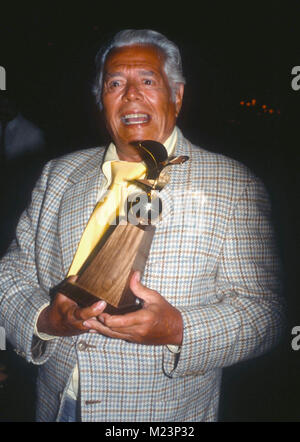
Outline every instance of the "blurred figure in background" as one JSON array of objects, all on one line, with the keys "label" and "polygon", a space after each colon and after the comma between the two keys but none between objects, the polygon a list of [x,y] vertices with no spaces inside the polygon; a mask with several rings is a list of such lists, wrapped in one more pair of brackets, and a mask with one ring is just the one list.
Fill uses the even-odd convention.
[{"label": "blurred figure in background", "polygon": [[0,195],[1,212],[0,219],[0,256],[4,253],[13,236],[17,220],[20,214],[26,206],[33,186],[40,172],[42,165],[45,160],[46,148],[45,137],[43,131],[23,116],[15,99],[6,91],[0,91],[0,182],[1,186]]},{"label": "blurred figure in background", "polygon": [[[0,91],[0,98],[0,222],[0,256],[4,254],[12,239],[18,218],[28,203],[32,188],[46,159],[46,145],[44,133],[41,129],[23,116],[15,99],[6,91]],[[0,422],[7,421],[13,421],[32,420],[32,414],[34,410],[34,389],[36,374],[35,366],[25,364],[22,359],[14,353],[8,341],[6,345],[7,351],[0,351]]]},{"label": "blurred figure in background", "polygon": [[43,151],[45,148],[45,139],[43,131],[23,116],[19,110],[16,102],[5,92],[0,93],[0,139],[1,141],[0,148],[2,160],[6,161],[10,161],[24,155]]}]

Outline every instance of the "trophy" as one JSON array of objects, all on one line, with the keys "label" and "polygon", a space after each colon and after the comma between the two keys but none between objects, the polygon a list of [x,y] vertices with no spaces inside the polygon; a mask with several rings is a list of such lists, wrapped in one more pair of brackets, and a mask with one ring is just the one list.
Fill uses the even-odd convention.
[{"label": "trophy", "polygon": [[187,156],[173,157],[169,158],[166,149],[161,143],[150,140],[136,142],[135,146],[140,152],[146,168],[146,175],[144,179],[132,180],[142,191],[129,195],[125,204],[125,217],[120,217],[115,225],[110,227],[102,237],[79,271],[75,282],[64,280],[52,290],[53,295],[59,291],[75,301],[81,307],[89,306],[100,299],[105,301],[107,305],[104,311],[110,314],[121,314],[142,309],[143,301],[135,296],[130,289],[129,282],[133,272],[138,270],[142,275],[146,264],[157,223],[160,219],[163,208],[159,193],[169,181],[168,165],[184,163],[188,158]]}]

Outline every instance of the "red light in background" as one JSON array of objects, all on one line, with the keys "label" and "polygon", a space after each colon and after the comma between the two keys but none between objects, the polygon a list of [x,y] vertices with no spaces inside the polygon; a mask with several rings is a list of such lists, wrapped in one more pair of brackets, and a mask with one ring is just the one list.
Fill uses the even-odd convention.
[{"label": "red light in background", "polygon": [[261,104],[254,98],[248,100],[241,100],[239,103],[240,106],[245,106],[248,108],[251,106],[257,106],[255,111],[256,115],[261,116],[264,114],[276,114],[280,115],[280,110],[275,109],[277,108],[272,108],[265,104]]}]

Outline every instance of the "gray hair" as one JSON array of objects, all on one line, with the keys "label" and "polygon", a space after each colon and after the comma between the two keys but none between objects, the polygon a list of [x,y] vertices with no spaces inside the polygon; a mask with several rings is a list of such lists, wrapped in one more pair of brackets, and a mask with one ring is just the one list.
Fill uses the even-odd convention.
[{"label": "gray hair", "polygon": [[128,29],[118,32],[111,41],[99,50],[96,56],[96,64],[97,74],[93,88],[93,92],[96,98],[97,103],[101,109],[103,108],[102,101],[103,74],[105,62],[111,50],[115,48],[119,48],[124,46],[139,45],[149,45],[154,46],[161,50],[165,57],[165,61],[164,70],[168,79],[172,94],[173,101],[175,101],[177,88],[179,83],[185,84],[185,79],[183,75],[181,57],[179,50],[175,43],[169,40],[159,32],[147,29],[139,30]]}]

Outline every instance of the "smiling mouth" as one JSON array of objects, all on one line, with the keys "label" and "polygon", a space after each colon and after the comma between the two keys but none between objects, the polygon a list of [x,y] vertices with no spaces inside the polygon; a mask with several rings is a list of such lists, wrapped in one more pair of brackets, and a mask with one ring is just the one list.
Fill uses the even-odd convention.
[{"label": "smiling mouth", "polygon": [[150,115],[141,113],[133,113],[131,114],[127,114],[121,117],[122,122],[126,125],[144,124],[149,122],[150,120]]}]

